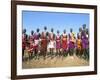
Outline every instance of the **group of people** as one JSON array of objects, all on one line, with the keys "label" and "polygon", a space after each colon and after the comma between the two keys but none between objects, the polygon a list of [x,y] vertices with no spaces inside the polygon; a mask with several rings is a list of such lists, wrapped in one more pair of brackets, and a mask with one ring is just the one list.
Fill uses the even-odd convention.
[{"label": "group of people", "polygon": [[86,28],[86,24],[83,24],[82,27],[79,28],[79,33],[78,31],[77,36],[74,34],[76,33],[74,33],[72,28],[71,27],[70,32],[71,33],[67,34],[66,29],[64,30],[62,34],[61,35],[59,30],[57,30],[57,34],[54,33],[54,29],[52,28],[50,33],[49,31],[48,33],[47,28],[45,25],[44,30],[44,31],[40,33],[40,31],[38,28],[35,33],[32,29],[31,34],[32,35],[28,35],[26,32],[26,29],[23,29],[22,34],[22,56],[24,60],[25,51],[26,52],[27,52],[29,56],[29,59],[36,58],[40,56],[41,56],[45,57],[43,58],[46,59],[46,56],[49,55],[52,57],[53,55],[58,56],[66,56],[68,55],[73,56],[74,54],[79,57],[83,57],[82,56],[86,59],[89,59],[89,32],[87,26]]}]

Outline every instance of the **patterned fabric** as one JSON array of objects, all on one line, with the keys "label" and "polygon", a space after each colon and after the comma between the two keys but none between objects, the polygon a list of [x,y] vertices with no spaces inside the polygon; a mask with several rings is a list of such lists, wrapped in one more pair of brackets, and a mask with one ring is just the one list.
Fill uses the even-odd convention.
[{"label": "patterned fabric", "polygon": [[26,34],[22,34],[22,48],[25,49],[27,39],[26,38],[27,35]]},{"label": "patterned fabric", "polygon": [[29,40],[30,41],[34,41],[34,35],[30,35]]},{"label": "patterned fabric", "polygon": [[68,35],[64,34],[62,36],[62,49],[66,50],[68,46],[67,43],[67,36]]},{"label": "patterned fabric", "polygon": [[83,38],[82,41],[82,48],[84,49],[88,48],[88,45],[89,43],[87,38]]},{"label": "patterned fabric", "polygon": [[60,35],[57,35],[56,38],[56,48],[58,49],[62,48],[61,47]]},{"label": "patterned fabric", "polygon": [[32,44],[30,44],[29,48],[28,52],[29,50],[29,53],[32,53],[34,49],[34,45]]},{"label": "patterned fabric", "polygon": [[39,33],[35,33],[34,36],[34,41],[35,45],[34,43],[34,49],[38,49],[39,43],[39,36],[40,34]]},{"label": "patterned fabric", "polygon": [[73,33],[70,33],[69,44],[69,48],[71,49],[75,48],[75,39]]},{"label": "patterned fabric", "polygon": [[81,39],[77,39],[77,49],[81,50],[82,48],[82,44]]},{"label": "patterned fabric", "polygon": [[45,32],[42,32],[41,39],[41,46],[42,50],[43,48],[47,48],[47,37]]},{"label": "patterned fabric", "polygon": [[49,39],[50,41],[48,47],[51,48],[55,48],[55,43],[54,39],[55,39],[54,33],[50,33],[49,35]]},{"label": "patterned fabric", "polygon": [[82,32],[82,48],[85,49],[89,47],[89,44],[88,37],[85,32]]}]

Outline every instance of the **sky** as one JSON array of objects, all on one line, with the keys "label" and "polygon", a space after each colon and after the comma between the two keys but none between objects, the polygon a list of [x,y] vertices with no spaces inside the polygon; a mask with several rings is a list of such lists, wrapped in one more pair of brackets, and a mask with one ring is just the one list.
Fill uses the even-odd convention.
[{"label": "sky", "polygon": [[22,14],[22,23],[23,29],[26,29],[27,30],[27,34],[31,34],[30,33],[32,29],[35,33],[36,31],[36,29],[39,28],[41,33],[44,29],[44,26],[47,26],[47,31],[50,32],[52,27],[54,30],[55,35],[57,32],[58,29],[60,32],[60,34],[62,34],[64,29],[66,29],[66,31],[67,35],[70,31],[70,28],[72,28],[74,33],[77,34],[77,31],[78,33],[80,26],[81,28],[83,24],[86,24],[86,27],[89,28],[89,14],[83,13],[84,14],[80,13],[72,13],[56,12],[46,12],[40,11],[42,12],[38,11],[23,11]]}]

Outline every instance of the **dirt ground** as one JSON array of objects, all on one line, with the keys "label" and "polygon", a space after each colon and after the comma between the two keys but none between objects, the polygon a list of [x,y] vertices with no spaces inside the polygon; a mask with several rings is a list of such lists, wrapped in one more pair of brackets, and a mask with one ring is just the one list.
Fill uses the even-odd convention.
[{"label": "dirt ground", "polygon": [[55,56],[52,58],[48,56],[47,56],[45,60],[43,59],[45,58],[41,57],[38,59],[34,59],[34,58],[30,60],[24,61],[22,63],[22,68],[24,69],[37,68],[45,68],[58,67],[67,67],[71,66],[69,67],[80,66],[88,66],[89,65],[89,61],[85,60],[82,58],[77,57],[76,55],[72,56],[71,56],[67,55],[69,56],[63,57]]}]

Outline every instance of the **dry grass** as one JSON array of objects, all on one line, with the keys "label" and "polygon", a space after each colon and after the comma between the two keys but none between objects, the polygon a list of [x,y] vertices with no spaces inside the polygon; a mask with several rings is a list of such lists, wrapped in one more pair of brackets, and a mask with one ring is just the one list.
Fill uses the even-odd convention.
[{"label": "dry grass", "polygon": [[80,66],[88,66],[89,65],[89,61],[85,60],[82,58],[80,58],[75,55],[74,56],[60,57],[56,56],[52,58],[47,56],[46,60],[45,58],[45,61],[43,57],[41,57],[38,59],[34,59],[34,58],[30,60],[26,61],[23,61],[22,66],[23,69],[36,68],[45,68],[58,67],[66,67],[71,66],[69,67]]}]

